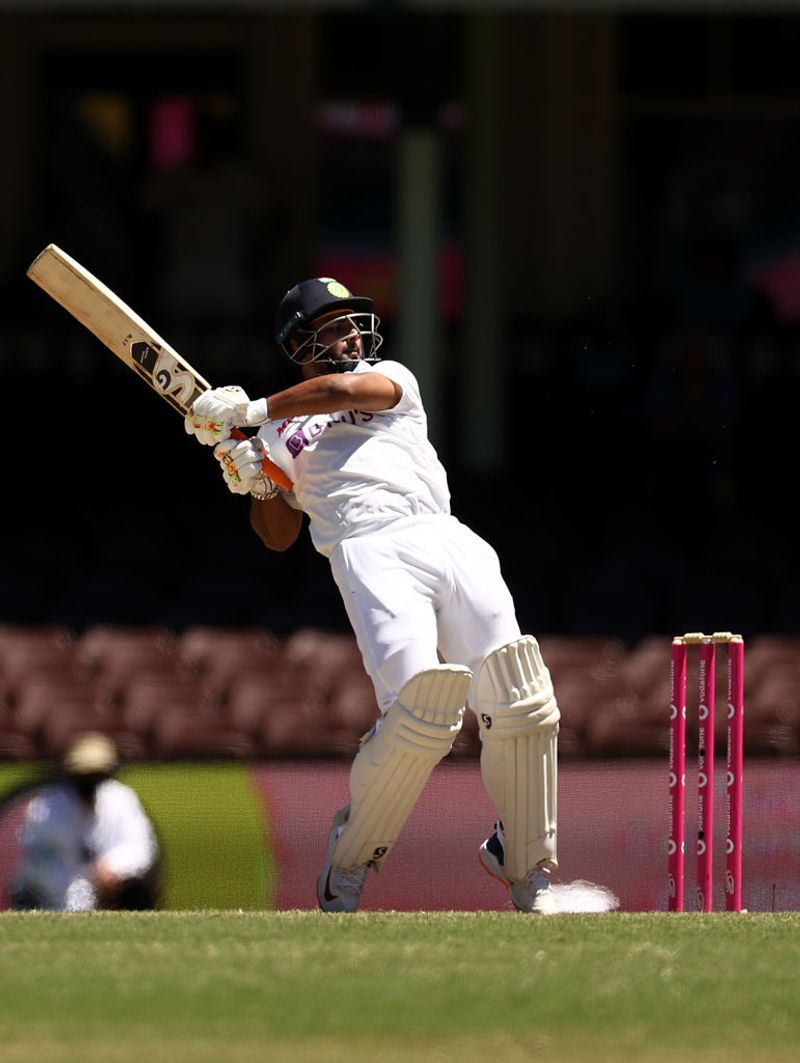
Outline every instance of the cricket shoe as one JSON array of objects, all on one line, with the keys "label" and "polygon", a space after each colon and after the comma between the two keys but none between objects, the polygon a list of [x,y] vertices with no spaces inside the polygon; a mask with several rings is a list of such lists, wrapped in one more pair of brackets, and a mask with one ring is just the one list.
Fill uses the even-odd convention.
[{"label": "cricket shoe", "polygon": [[349,815],[349,805],[336,812],[328,840],[328,860],[317,878],[317,896],[320,909],[328,913],[353,912],[357,910],[369,865],[366,863],[347,868],[336,867],[332,862],[333,851]]},{"label": "cricket shoe", "polygon": [[543,914],[555,914],[559,910],[551,887],[549,871],[538,865],[528,872],[524,879],[517,881],[510,880],[504,870],[504,835],[502,823],[498,821],[492,834],[484,841],[479,850],[479,858],[482,865],[492,876],[505,884],[510,890],[513,904],[519,911]]}]

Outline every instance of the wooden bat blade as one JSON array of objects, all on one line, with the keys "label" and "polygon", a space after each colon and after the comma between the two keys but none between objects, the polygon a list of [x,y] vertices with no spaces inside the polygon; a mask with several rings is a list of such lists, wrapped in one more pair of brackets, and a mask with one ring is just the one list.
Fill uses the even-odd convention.
[{"label": "wooden bat blade", "polygon": [[[76,319],[178,411],[185,415],[195,400],[212,386],[197,371],[118,296],[73,258],[54,244],[49,244],[37,257],[27,270],[27,276]],[[292,490],[292,484],[284,472],[269,459],[264,459],[263,468],[265,474],[285,489]]]},{"label": "wooden bat blade", "polygon": [[185,414],[197,397],[211,386],[138,315],[113,292],[79,263],[55,245],[50,244],[36,257],[26,274],[49,295],[91,332],[113,353],[145,379],[148,384],[180,412]]}]

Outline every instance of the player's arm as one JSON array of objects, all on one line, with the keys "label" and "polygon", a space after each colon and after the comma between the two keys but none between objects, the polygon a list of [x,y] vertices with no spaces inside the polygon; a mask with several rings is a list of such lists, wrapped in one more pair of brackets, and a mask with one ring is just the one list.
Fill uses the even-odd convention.
[{"label": "player's arm", "polygon": [[268,549],[282,552],[288,549],[297,539],[301,529],[303,516],[302,510],[293,509],[279,493],[273,498],[262,501],[252,497],[250,513],[250,523],[253,530]]},{"label": "player's arm", "polygon": [[394,408],[402,397],[402,387],[380,372],[326,374],[307,379],[267,398],[266,403],[270,419],[279,420],[306,415],[335,412],[344,409],[356,409],[368,412],[378,412]]},{"label": "player's arm", "polygon": [[403,395],[401,386],[380,372],[329,374],[312,377],[268,397],[253,400],[239,387],[212,388],[198,398],[187,413],[184,424],[187,432],[206,445],[217,446],[221,441],[230,437],[234,428],[257,427],[269,421],[280,421],[293,417],[334,412],[345,409],[357,409],[369,412],[378,412],[394,408]]}]

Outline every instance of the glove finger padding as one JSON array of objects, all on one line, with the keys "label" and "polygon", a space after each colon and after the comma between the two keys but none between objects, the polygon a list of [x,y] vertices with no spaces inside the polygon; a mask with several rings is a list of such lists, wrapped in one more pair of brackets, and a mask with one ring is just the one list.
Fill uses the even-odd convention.
[{"label": "glove finger padding", "polygon": [[219,463],[227,463],[231,452],[241,441],[230,436],[218,443],[215,447],[214,456]]},{"label": "glove finger padding", "polygon": [[214,453],[218,461],[228,464],[233,464],[238,467],[253,462],[260,464],[268,454],[268,448],[257,438],[239,440],[231,438],[225,440],[216,447]]},{"label": "glove finger padding", "polygon": [[255,481],[252,480],[248,482],[241,477],[237,470],[223,467],[223,478],[228,489],[231,493],[244,495],[249,494],[252,486]]},{"label": "glove finger padding", "polygon": [[197,398],[184,419],[184,427],[188,434],[195,435],[203,445],[215,445],[229,436],[233,427],[246,423],[246,410],[251,404],[246,392],[238,386],[227,386],[220,388],[210,389]]},{"label": "glove finger padding", "polygon": [[238,494],[247,494],[256,484],[265,479],[262,469],[262,463],[268,449],[258,438],[241,440],[229,439],[224,440],[215,447],[214,453],[222,468],[225,482],[231,492]]}]

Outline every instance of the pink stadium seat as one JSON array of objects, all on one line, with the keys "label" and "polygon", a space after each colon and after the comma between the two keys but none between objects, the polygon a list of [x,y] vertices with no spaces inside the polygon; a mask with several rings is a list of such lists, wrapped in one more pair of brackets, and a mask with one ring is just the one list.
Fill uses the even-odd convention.
[{"label": "pink stadium seat", "polygon": [[792,672],[782,672],[777,668],[762,673],[762,679],[746,694],[744,739],[746,754],[796,755],[800,750],[800,675]]},{"label": "pink stadium seat", "polygon": [[598,699],[591,715],[586,721],[586,753],[593,757],[611,757],[653,755],[666,756],[669,744],[669,733],[666,718],[663,726],[658,726],[642,712],[642,702],[634,693],[612,693]]},{"label": "pink stadium seat", "polygon": [[747,726],[756,723],[784,725],[790,727],[800,727],[800,675],[789,675],[777,673],[771,673],[763,676],[762,680],[751,690],[746,703]]},{"label": "pink stadium seat", "polygon": [[[669,685],[671,658],[671,636],[651,636],[642,640],[634,646],[624,659],[621,670],[624,679],[634,693],[639,696],[648,696],[654,689],[666,691],[666,704],[669,705]],[[697,654],[690,654],[689,662],[695,658]]]},{"label": "pink stadium seat", "polygon": [[114,740],[122,759],[141,759],[148,755],[148,748],[142,737],[132,733],[120,725],[119,721],[99,708],[90,713],[71,710],[61,711],[43,724],[40,746],[41,755],[50,758],[59,758],[72,740],[78,735],[89,730],[102,732]]},{"label": "pink stadium seat", "polygon": [[792,677],[800,684],[800,637],[794,636],[763,635],[754,638],[745,647],[745,689],[747,693],[755,689],[763,680],[778,675]]},{"label": "pink stadium seat", "polygon": [[263,718],[258,729],[257,738],[260,755],[267,756],[291,756],[295,757],[336,756],[353,753],[357,747],[357,739],[330,723],[323,705],[312,698],[299,696],[295,702],[284,700],[279,711],[269,712]]},{"label": "pink stadium seat", "polygon": [[480,756],[481,745],[479,735],[479,727],[477,717],[469,708],[465,711],[462,727],[455,741],[450,757],[456,759],[474,759]]},{"label": "pink stadium seat", "polygon": [[204,674],[217,659],[230,659],[240,661],[267,659],[279,640],[264,628],[241,628],[237,629],[200,625],[187,628],[178,638],[177,650],[180,667],[198,675]]},{"label": "pink stadium seat", "polygon": [[15,727],[8,727],[6,723],[0,723],[0,760],[7,761],[21,761],[34,760],[40,755],[35,741],[30,737],[20,733]]},{"label": "pink stadium seat", "polygon": [[42,638],[25,636],[6,641],[0,654],[0,689],[3,700],[14,701],[21,687],[32,681],[68,682],[75,673],[75,643],[67,637],[50,634]]},{"label": "pink stadium seat", "polygon": [[146,677],[130,684],[126,690],[120,710],[120,719],[125,728],[150,740],[154,733],[158,719],[168,712],[179,712],[187,719],[218,718],[218,707],[208,698],[205,686],[201,682],[173,677],[167,680],[159,679],[152,680]]},{"label": "pink stadium seat", "polygon": [[[279,672],[271,676],[244,675],[233,688],[223,712],[226,724],[254,743],[262,756],[273,750],[281,752],[296,729],[301,733],[295,743],[307,751],[313,746],[313,733],[319,732],[324,735],[331,727],[324,707],[318,702],[313,689],[293,675]],[[277,748],[268,750],[271,744]]]},{"label": "pink stadium seat", "polygon": [[602,680],[617,676],[626,652],[624,643],[619,639],[600,636],[563,636],[545,635],[538,639],[544,660],[556,685],[562,679],[578,673],[582,675],[588,672]]},{"label": "pink stadium seat", "polygon": [[600,665],[583,671],[574,669],[564,673],[554,686],[561,715],[559,727],[559,755],[568,758],[581,757],[587,754],[587,735],[589,727],[599,711],[598,707],[616,699],[626,699],[632,697],[633,693],[618,668],[604,668]]},{"label": "pink stadium seat", "polygon": [[75,641],[75,633],[63,625],[37,625],[33,626],[10,624],[0,624],[0,668],[9,654],[21,648],[44,646],[58,650],[63,647],[73,646]]},{"label": "pink stadium seat", "polygon": [[11,711],[11,717],[17,731],[37,741],[41,740],[46,725],[54,718],[67,713],[92,719],[99,710],[95,698],[94,686],[88,682],[73,681],[69,684],[34,680],[22,687]]},{"label": "pink stadium seat", "polygon": [[355,639],[352,635],[311,628],[302,628],[286,639],[286,655],[290,666],[301,671],[318,690],[323,698],[328,697],[343,679],[350,674],[364,674],[363,661]]},{"label": "pink stadium seat", "polygon": [[200,758],[250,758],[256,754],[256,744],[251,737],[219,720],[201,716],[191,716],[179,709],[168,709],[155,720],[152,735],[152,749],[155,756],[161,759]]},{"label": "pink stadium seat", "polygon": [[177,662],[179,671],[186,676],[203,679],[222,701],[226,698],[243,673],[260,674],[267,679],[287,668],[283,643],[263,628],[229,629],[198,626],[187,630],[179,639]]},{"label": "pink stadium seat", "polygon": [[327,717],[330,724],[359,737],[373,726],[380,714],[372,682],[362,668],[352,670],[342,676],[331,693],[327,703]]},{"label": "pink stadium seat", "polygon": [[98,625],[85,632],[78,641],[76,656],[77,666],[84,675],[92,679],[107,692],[110,698],[119,698],[123,689],[128,682],[145,672],[167,675],[175,673],[175,637],[169,630],[159,626],[138,628]]}]

